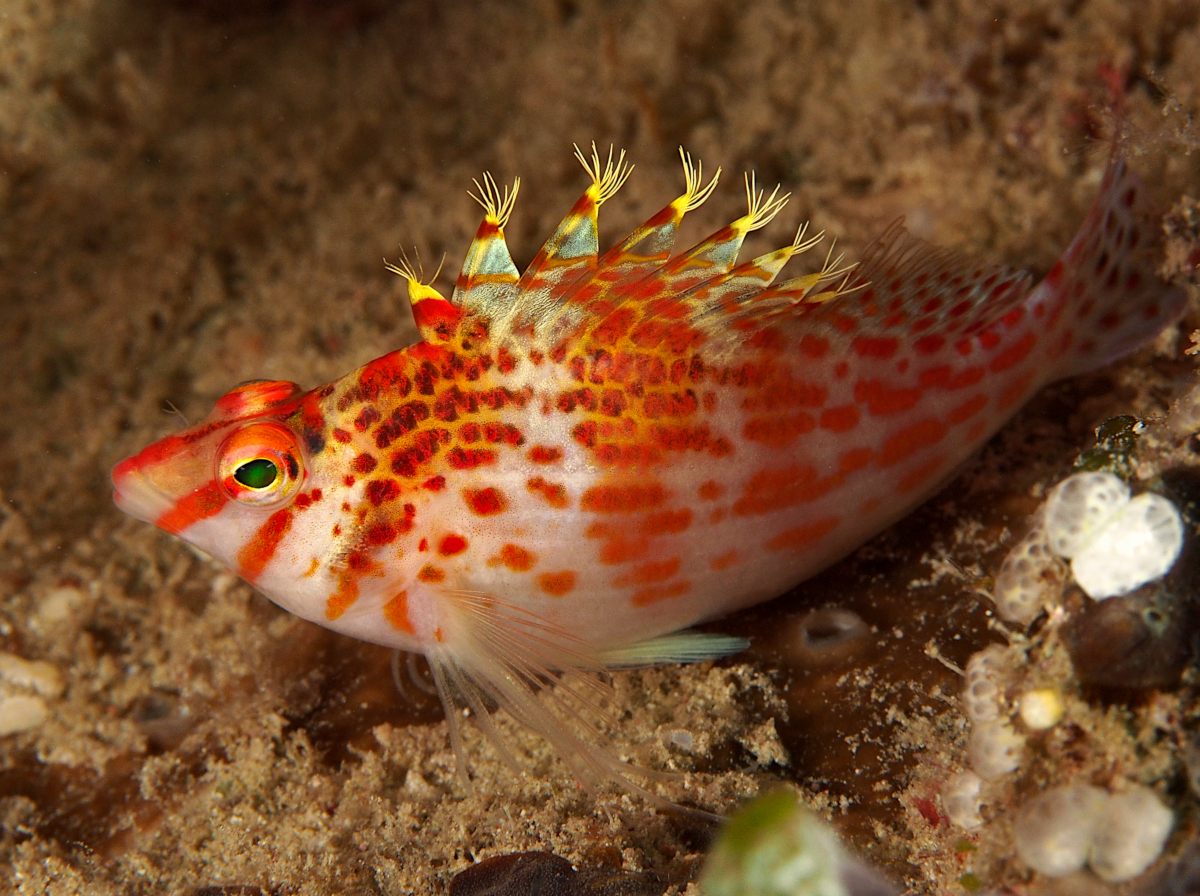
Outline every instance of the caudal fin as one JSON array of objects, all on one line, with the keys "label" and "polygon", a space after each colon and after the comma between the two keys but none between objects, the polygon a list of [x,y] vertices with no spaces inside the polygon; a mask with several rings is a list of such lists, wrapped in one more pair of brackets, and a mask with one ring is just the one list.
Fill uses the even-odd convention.
[{"label": "caudal fin", "polygon": [[1157,273],[1154,255],[1154,224],[1144,212],[1141,180],[1115,152],[1104,175],[1099,194],[1078,234],[1046,278],[1030,297],[1030,304],[1045,300],[1051,328],[1058,331],[1053,353],[1055,360],[1054,378],[1065,378],[1100,367],[1146,344],[1182,314],[1187,299],[1182,289],[1165,284]]}]

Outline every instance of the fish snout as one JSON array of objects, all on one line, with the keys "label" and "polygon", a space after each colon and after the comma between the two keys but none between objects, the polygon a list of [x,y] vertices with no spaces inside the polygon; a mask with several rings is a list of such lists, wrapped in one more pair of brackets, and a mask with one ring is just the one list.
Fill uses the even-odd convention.
[{"label": "fish snout", "polygon": [[169,496],[154,485],[142,469],[138,455],[120,461],[112,470],[113,494],[114,503],[124,512],[140,520],[154,524],[162,515],[170,510],[174,503]]}]

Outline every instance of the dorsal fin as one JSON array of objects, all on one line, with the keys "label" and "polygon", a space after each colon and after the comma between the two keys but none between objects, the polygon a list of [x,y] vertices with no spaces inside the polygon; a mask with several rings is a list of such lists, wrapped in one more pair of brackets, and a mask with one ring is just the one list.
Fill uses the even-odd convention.
[{"label": "dorsal fin", "polygon": [[598,261],[598,208],[617,193],[635,166],[625,163],[625,151],[621,150],[614,163],[612,146],[603,165],[594,142],[590,159],[575,145],[575,155],[591,178],[592,183],[563,219],[521,277],[518,286],[518,301],[513,311],[510,326],[515,331],[540,318],[557,304],[570,287],[581,278],[595,272]]},{"label": "dorsal fin", "polygon": [[708,185],[703,182],[702,162],[693,163],[690,155],[680,146],[680,155],[685,175],[685,192],[637,228],[600,258],[599,267],[608,274],[607,279],[638,279],[639,270],[647,272],[667,261],[680,223],[687,213],[700,207],[708,198],[715,188],[721,173],[719,167]]},{"label": "dorsal fin", "polygon": [[[776,186],[768,198],[757,186],[753,173],[745,177],[748,213],[712,234],[691,248],[658,267],[638,284],[638,293],[644,295],[658,294],[676,300],[691,290],[724,278],[733,268],[746,235],[767,225],[783,209],[790,197],[790,193],[778,196],[780,187]],[[779,267],[795,252],[795,248],[781,259]]]},{"label": "dorsal fin", "polygon": [[512,189],[505,187],[502,193],[491,173],[484,173],[483,182],[474,181],[478,194],[469,194],[484,208],[485,214],[466,257],[450,302],[465,313],[475,313],[489,319],[497,318],[511,303],[520,277],[505,242],[503,229],[511,215],[520,186],[520,178],[515,178]]},{"label": "dorsal fin", "polygon": [[[707,281],[692,289],[687,297],[697,316],[721,308],[731,311],[744,300],[752,298],[756,301],[772,284],[782,269],[793,256],[807,252],[824,238],[824,230],[810,238],[806,238],[808,222],[799,227],[792,243],[737,266],[727,273]],[[819,274],[801,278],[815,283],[814,277],[821,278]]]},{"label": "dorsal fin", "polygon": [[[386,269],[406,279],[409,298],[415,322],[425,342],[437,345],[449,343],[456,334],[462,313],[430,285],[425,283],[404,253],[398,264],[385,263]],[[441,269],[441,264],[429,282],[436,280]]]}]

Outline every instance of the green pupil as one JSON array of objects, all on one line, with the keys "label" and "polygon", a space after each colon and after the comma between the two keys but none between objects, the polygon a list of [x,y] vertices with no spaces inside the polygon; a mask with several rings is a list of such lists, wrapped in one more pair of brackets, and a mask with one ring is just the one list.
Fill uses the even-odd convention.
[{"label": "green pupil", "polygon": [[273,462],[262,457],[249,461],[238,467],[234,474],[234,479],[243,486],[254,489],[265,489],[274,483],[278,476],[278,466]]}]

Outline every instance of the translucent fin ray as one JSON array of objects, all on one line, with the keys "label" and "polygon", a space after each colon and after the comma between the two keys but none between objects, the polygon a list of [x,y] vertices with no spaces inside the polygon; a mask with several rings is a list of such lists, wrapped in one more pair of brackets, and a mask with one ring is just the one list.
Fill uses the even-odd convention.
[{"label": "translucent fin ray", "polygon": [[[467,769],[458,708],[465,704],[506,763],[516,761],[493,717],[489,702],[510,714],[518,723],[542,736],[583,782],[612,782],[662,807],[678,808],[630,781],[628,776],[671,779],[676,775],[637,767],[619,759],[591,717],[609,715],[600,703],[613,700],[611,686],[601,677],[605,667],[601,659],[587,651],[581,641],[536,615],[492,595],[477,592],[442,590],[448,612],[444,627],[444,640],[427,654],[451,729],[451,739],[460,770]],[[681,647],[674,651],[681,656],[688,652]]]},{"label": "translucent fin ray", "polygon": [[750,642],[743,638],[720,634],[689,631],[682,631],[642,641],[625,647],[602,652],[599,656],[608,668],[630,668],[667,663],[692,663],[723,658],[740,652],[750,647]]}]

